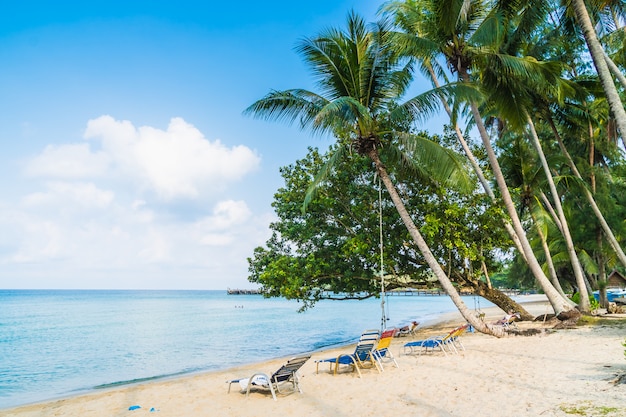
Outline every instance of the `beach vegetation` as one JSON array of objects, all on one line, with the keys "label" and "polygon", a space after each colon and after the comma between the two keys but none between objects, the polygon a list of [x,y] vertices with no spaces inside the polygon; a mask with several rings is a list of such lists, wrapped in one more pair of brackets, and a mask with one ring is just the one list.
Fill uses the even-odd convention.
[{"label": "beach vegetation", "polygon": [[398,99],[406,93],[413,77],[412,62],[399,56],[393,47],[391,27],[388,21],[382,20],[369,28],[365,21],[355,13],[350,12],[344,29],[333,28],[325,30],[315,37],[302,40],[296,48],[313,73],[318,88],[316,92],[300,89],[273,91],[251,105],[244,113],[268,120],[299,123],[300,127],[313,133],[331,135],[337,142],[326,164],[317,174],[309,186],[302,209],[307,209],[319,185],[325,181],[338,162],[352,153],[368,158],[371,168],[388,194],[411,239],[443,289],[450,297],[464,318],[480,331],[494,333],[469,310],[447,274],[439,263],[407,208],[402,196],[404,178],[416,178],[436,182],[442,187],[470,191],[475,187],[465,164],[456,152],[426,138],[403,129],[397,130],[398,120],[407,125],[426,114],[433,113],[434,107],[422,95],[399,104]]},{"label": "beach vegetation", "polygon": [[593,404],[588,401],[583,401],[576,404],[568,405],[562,404],[560,407],[561,410],[567,414],[573,415],[588,416],[618,416],[614,413],[621,413],[622,410],[616,407],[600,406]]},{"label": "beach vegetation", "polygon": [[577,325],[599,326],[614,327],[622,328],[626,329],[626,318],[615,317],[605,316],[607,317],[599,316],[584,315],[579,318]]},{"label": "beach vegetation", "polygon": [[[305,197],[307,185],[329,157],[311,148],[306,157],[280,170],[285,184],[275,195],[273,204],[278,220],[269,225],[273,232],[265,247],[258,247],[249,261],[250,280],[263,286],[267,294],[299,299],[307,309],[323,298],[345,299],[379,295],[381,290],[380,273],[380,251],[382,242],[383,256],[384,285],[386,292],[410,288],[427,289],[438,285],[420,253],[411,243],[411,239],[386,194],[380,193],[367,158],[355,154],[339,162],[332,174],[319,186],[307,209],[303,211],[300,203]],[[499,220],[502,214],[485,201],[481,194],[456,192],[424,181],[418,182],[405,178],[403,195],[412,216],[421,219],[422,229],[432,251],[458,288],[479,293],[505,311],[517,311],[527,319],[533,318],[522,307],[495,287],[489,288],[482,271],[497,271],[502,268],[501,249],[512,245]],[[431,140],[444,143],[446,139],[430,135]]]},{"label": "beach vegetation", "polygon": [[[589,300],[589,304],[592,311],[593,311],[597,310],[600,306],[598,301],[597,301],[593,295],[588,296]],[[571,298],[573,302],[577,303],[578,305],[581,296],[579,292],[573,294]]]},{"label": "beach vegetation", "polygon": [[[246,113],[260,118],[298,124],[304,130],[335,138],[335,146],[319,156],[315,170],[299,173],[300,195],[290,194],[290,217],[313,228],[281,218],[290,228],[275,227],[267,248],[257,248],[252,259],[250,279],[265,286],[268,294],[315,300],[315,292],[342,289],[345,294],[372,294],[381,274],[390,280],[435,278],[468,320],[472,320],[457,294],[465,287],[491,289],[490,272],[507,272],[509,281],[521,288],[538,287],[547,297],[557,316],[563,319],[598,308],[588,291],[605,287],[608,272],[626,269],[626,256],[623,249],[626,236],[626,166],[624,152],[626,126],[620,96],[626,88],[622,19],[604,2],[593,2],[587,11],[584,2],[457,0],[400,0],[381,5],[381,20],[368,26],[356,13],[350,13],[345,28],[330,28],[300,42],[297,49],[312,70],[318,91],[298,89],[273,91],[247,108]],[[376,193],[382,193],[384,225],[399,237],[383,236],[390,243],[387,260],[375,260]],[[416,128],[442,108],[450,118],[442,137],[421,134]],[[333,232],[324,229],[340,209],[367,220],[368,226],[344,223]],[[433,87],[407,100],[406,96],[420,71]],[[474,223],[465,221],[471,200],[480,209]],[[350,199],[334,205],[339,183]],[[301,227],[311,244],[287,234]],[[498,238],[481,246],[475,232],[484,238],[493,231]],[[315,213],[316,219],[294,214],[297,208]],[[332,262],[324,254],[324,245],[335,248]],[[501,268],[490,260],[499,248]],[[362,165],[362,171],[347,171],[346,164]],[[481,277],[473,287],[465,277]],[[358,236],[365,229],[372,235],[369,239]]]},{"label": "beach vegetation", "polygon": [[527,129],[528,119],[526,106],[528,102],[528,89],[548,85],[554,69],[532,57],[510,55],[514,38],[524,36],[517,31],[526,31],[526,15],[522,12],[523,6],[519,4],[482,1],[466,2],[451,0],[446,1],[417,0],[413,1],[394,1],[386,4],[386,10],[396,16],[396,20],[406,36],[401,37],[399,51],[420,60],[434,61],[439,59],[446,63],[455,81],[447,84],[473,88],[481,92],[481,96],[468,96],[462,101],[471,110],[470,116],[477,129],[504,207],[508,215],[514,236],[529,268],[558,315],[573,308],[568,299],[555,288],[546,275],[534,253],[498,160],[492,137],[487,130],[482,114],[487,114],[498,124],[502,120],[500,131]]}]

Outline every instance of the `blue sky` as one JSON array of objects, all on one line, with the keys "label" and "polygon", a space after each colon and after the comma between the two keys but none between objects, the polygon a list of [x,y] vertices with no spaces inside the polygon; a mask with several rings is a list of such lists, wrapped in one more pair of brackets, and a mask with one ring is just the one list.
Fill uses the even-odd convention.
[{"label": "blue sky", "polygon": [[0,126],[0,288],[105,288],[218,289],[253,286],[247,282],[247,257],[269,237],[268,223],[275,217],[270,206],[274,192],[283,184],[278,169],[304,156],[308,145],[325,149],[330,142],[301,132],[297,128],[245,118],[241,111],[272,89],[313,88],[307,70],[293,49],[299,38],[313,35],[327,26],[342,26],[351,8],[373,21],[379,2],[323,0],[311,3],[288,1],[259,2],[133,1],[27,1],[5,3],[0,19],[0,112],[3,122]]}]

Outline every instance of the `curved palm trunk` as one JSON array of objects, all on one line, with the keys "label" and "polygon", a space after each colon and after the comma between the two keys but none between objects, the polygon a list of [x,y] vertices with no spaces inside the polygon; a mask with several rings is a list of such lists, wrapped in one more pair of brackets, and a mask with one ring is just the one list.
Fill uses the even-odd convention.
[{"label": "curved palm trunk", "polygon": [[479,281],[466,281],[468,285],[472,287],[475,294],[484,298],[497,306],[505,312],[513,311],[519,313],[522,321],[532,321],[535,317],[531,314],[520,304],[514,301],[507,295],[497,289],[489,287],[485,282]]},{"label": "curved palm trunk", "polygon": [[607,98],[611,110],[616,120],[617,125],[622,135],[623,141],[626,134],[626,112],[621,101],[611,75],[611,73],[605,58],[605,53],[603,48],[599,41],[586,7],[584,0],[571,0],[571,5],[575,13],[577,21],[581,28],[590,53]]},{"label": "curved palm trunk", "polygon": [[483,333],[490,334],[499,337],[504,334],[503,330],[490,326],[479,319],[471,312],[463,301],[445,272],[432,253],[428,245],[410,216],[396,188],[388,174],[386,168],[380,159],[376,148],[372,148],[367,154],[374,163],[378,173],[390,196],[397,210],[409,233],[414,240],[423,256],[444,290],[449,296],[465,320],[469,323],[477,330]]},{"label": "curved palm trunk", "polygon": [[[496,197],[480,166],[477,161],[457,123],[454,124],[455,133],[458,141],[467,157],[483,188],[486,193],[495,204],[496,201]],[[523,259],[527,262],[527,258],[520,240],[511,224],[503,218],[503,222],[505,229],[511,238]],[[424,63],[431,77],[433,84],[438,89],[440,86],[435,73],[432,67],[429,63]],[[452,122],[452,111],[449,106],[444,97],[440,95],[439,97],[446,112]]]},{"label": "curved palm trunk", "polygon": [[[476,102],[472,101],[470,104],[473,116],[484,146],[497,183],[502,195],[503,201],[511,219],[515,230],[520,239],[527,257],[528,264],[531,271],[544,291],[557,316],[568,311],[572,308],[565,298],[561,296],[546,276],[541,267],[533,252],[522,225],[498,162],[496,155],[491,145],[489,136],[484,125]],[[461,75],[461,79],[467,83],[469,78],[466,73]]]},{"label": "curved palm trunk", "polygon": [[565,240],[568,253],[580,294],[579,309],[584,312],[590,312],[589,294],[585,284],[585,280],[582,269],[574,244],[562,206],[558,192],[544,153],[532,119],[525,109],[524,111],[525,115],[528,124],[532,139],[533,145],[540,159],[549,187],[552,197],[561,225],[561,231]]},{"label": "curved palm trunk", "polygon": [[534,216],[531,213],[531,218],[532,218],[544,251],[546,258],[546,264],[547,264],[551,282],[555,287],[560,294],[567,300],[569,300],[566,295],[560,284],[553,262],[550,250],[548,244],[547,240],[540,226]]},{"label": "curved palm trunk", "polygon": [[[626,268],[626,255],[620,245],[598,206],[590,190],[585,187],[583,190],[584,194],[601,226],[603,232],[611,247],[616,254],[621,264]],[[556,127],[550,118],[550,125],[561,150],[574,174],[577,178],[583,181],[584,180],[571,156],[567,150]]]},{"label": "curved palm trunk", "polygon": [[609,69],[618,80],[624,89],[625,87],[626,89],[626,77],[625,77],[617,66],[609,56],[604,51],[604,57],[606,62]]}]

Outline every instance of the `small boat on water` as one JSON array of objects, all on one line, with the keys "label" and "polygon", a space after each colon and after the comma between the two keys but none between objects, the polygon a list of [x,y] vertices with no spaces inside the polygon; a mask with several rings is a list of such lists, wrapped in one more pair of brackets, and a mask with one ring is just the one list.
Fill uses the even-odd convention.
[{"label": "small boat on water", "polygon": [[[626,290],[619,288],[607,288],[606,293],[607,291],[607,300],[610,302],[626,303]],[[593,291],[594,298],[599,301],[599,291]]]}]

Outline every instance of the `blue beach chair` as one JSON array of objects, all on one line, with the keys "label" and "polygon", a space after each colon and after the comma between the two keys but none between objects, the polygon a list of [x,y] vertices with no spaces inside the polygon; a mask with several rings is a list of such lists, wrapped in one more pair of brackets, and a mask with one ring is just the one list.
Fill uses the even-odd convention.
[{"label": "blue beach chair", "polygon": [[334,358],[316,360],[316,373],[319,373],[319,364],[324,362],[329,363],[329,370],[332,370],[334,364],[333,376],[337,374],[340,365],[350,366],[357,371],[359,377],[361,377],[361,368],[370,367],[375,367],[380,372],[379,364],[374,352],[375,347],[378,341],[380,334],[377,330],[368,330],[363,332],[357,344],[353,353],[341,354]]},{"label": "blue beach chair", "polygon": [[459,349],[466,350],[461,342],[460,336],[466,332],[469,327],[469,323],[451,330],[448,334],[435,336],[425,339],[406,343],[404,346],[404,354],[412,354],[416,350],[418,350],[419,354],[437,349],[441,350],[446,356],[449,350],[450,353],[458,353]]}]

